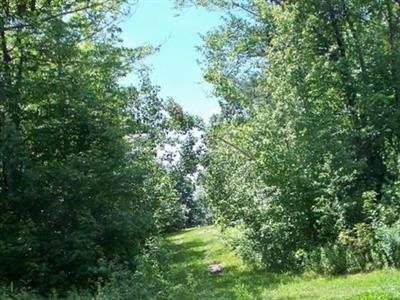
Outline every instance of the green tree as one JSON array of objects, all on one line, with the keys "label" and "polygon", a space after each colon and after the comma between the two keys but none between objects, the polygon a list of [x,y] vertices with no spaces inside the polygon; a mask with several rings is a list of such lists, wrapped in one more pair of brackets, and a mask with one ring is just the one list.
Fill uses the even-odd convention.
[{"label": "green tree", "polygon": [[121,87],[119,83],[143,57],[153,50],[147,47],[132,49],[123,48],[119,35],[120,30],[114,24],[115,20],[124,15],[125,1],[72,1],[2,1],[0,5],[0,39],[2,59],[0,65],[0,200],[0,280],[47,292],[54,287],[68,288],[72,285],[79,287],[94,287],[98,278],[108,276],[104,264],[111,261],[126,262],[133,268],[135,259],[142,250],[148,237],[158,232],[157,215],[163,202],[175,198],[174,192],[165,195],[155,192],[154,183],[162,185],[162,168],[157,159],[157,145],[163,142],[163,133],[168,122],[163,102],[157,95],[158,89],[151,84],[143,71],[142,84],[138,87]]},{"label": "green tree", "polygon": [[[313,253],[322,247],[330,247],[339,237],[347,234],[349,229],[361,235],[361,227],[372,231],[376,223],[387,222],[392,225],[399,218],[383,219],[376,211],[378,207],[384,211],[398,211],[399,206],[393,193],[398,190],[399,120],[398,85],[399,33],[400,4],[395,1],[373,1],[329,0],[304,2],[290,1],[194,1],[190,3],[223,9],[228,12],[226,24],[205,36],[204,54],[205,78],[215,86],[215,94],[221,98],[222,114],[215,117],[207,135],[209,151],[206,178],[208,195],[215,208],[217,220],[227,226],[242,224],[250,246],[262,256],[264,264],[273,269],[287,269],[298,265],[299,252]],[[365,197],[372,192],[374,197]]]}]

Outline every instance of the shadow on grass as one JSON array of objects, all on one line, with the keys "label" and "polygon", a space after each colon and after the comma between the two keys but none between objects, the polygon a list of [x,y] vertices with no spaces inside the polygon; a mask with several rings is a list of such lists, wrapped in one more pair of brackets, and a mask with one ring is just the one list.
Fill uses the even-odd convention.
[{"label": "shadow on grass", "polygon": [[250,270],[242,270],[236,267],[229,267],[224,270],[224,275],[214,278],[213,277],[216,296],[229,299],[241,299],[241,297],[253,299],[260,299],[265,289],[273,289],[280,285],[289,283],[293,280],[293,276],[281,274],[268,273],[264,271]]},{"label": "shadow on grass", "polygon": [[197,278],[202,278],[207,270],[204,270],[204,266],[202,263],[205,256],[205,252],[203,243],[199,240],[195,240],[188,242],[176,242],[168,241],[167,247],[172,252],[171,259],[171,274],[172,280],[178,284],[186,284],[187,279],[188,277]]},{"label": "shadow on grass", "polygon": [[202,258],[203,258],[204,253],[203,244],[201,241],[193,240],[194,241],[186,242],[174,242],[176,243],[168,242],[167,247],[171,250],[173,254],[174,262],[179,263],[181,263],[185,261],[185,260],[189,260],[196,261]]},{"label": "shadow on grass", "polygon": [[[207,254],[205,242],[200,238],[194,238],[189,241],[180,236],[168,239],[167,246],[171,251],[171,271],[170,276],[172,282],[176,284],[176,299],[261,299],[262,294],[267,287],[272,289],[279,285],[288,283],[293,280],[293,276],[280,274],[274,274],[261,271],[245,269],[239,268],[235,266],[226,266],[222,274],[218,275],[210,274],[205,263],[205,258]],[[212,254],[220,254],[225,251],[219,249]]]}]

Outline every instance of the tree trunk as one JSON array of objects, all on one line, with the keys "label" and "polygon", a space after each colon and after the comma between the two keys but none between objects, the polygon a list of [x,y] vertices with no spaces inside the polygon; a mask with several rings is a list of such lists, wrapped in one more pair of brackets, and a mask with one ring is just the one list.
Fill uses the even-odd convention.
[{"label": "tree trunk", "polygon": [[[7,86],[9,83],[9,78],[10,68],[9,64],[11,60],[9,55],[9,51],[7,46],[7,42],[5,30],[5,23],[8,18],[9,12],[8,3],[3,0],[2,3],[2,11],[0,11],[0,42],[1,52],[0,75],[0,133],[3,133],[6,118],[5,113],[7,106]],[[1,165],[2,167],[2,190],[8,193],[9,186],[7,162],[4,158]]]},{"label": "tree trunk", "polygon": [[[390,50],[391,62],[390,70],[393,84],[395,102],[398,107],[400,107],[400,75],[398,71],[400,64],[398,49],[399,29],[398,25],[400,21],[399,9],[394,8],[391,3],[387,2],[388,25],[389,41]],[[399,7],[400,5],[400,0],[399,1]]]}]

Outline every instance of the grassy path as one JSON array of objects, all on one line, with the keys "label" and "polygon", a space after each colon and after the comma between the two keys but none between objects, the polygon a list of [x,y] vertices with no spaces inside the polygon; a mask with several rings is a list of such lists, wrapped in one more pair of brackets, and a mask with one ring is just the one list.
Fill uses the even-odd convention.
[{"label": "grassy path", "polygon": [[[328,277],[308,278],[304,276],[299,276],[279,274],[273,274],[260,271],[255,271],[244,265],[242,261],[220,241],[218,230],[210,226],[186,230],[179,233],[168,236],[168,247],[172,254],[171,261],[171,278],[175,285],[174,290],[174,298],[183,300],[198,299],[277,299],[337,299],[378,300],[400,299],[400,272],[388,270],[338,277]],[[208,272],[207,266],[216,263],[221,263],[224,267],[223,275],[213,275]]]}]

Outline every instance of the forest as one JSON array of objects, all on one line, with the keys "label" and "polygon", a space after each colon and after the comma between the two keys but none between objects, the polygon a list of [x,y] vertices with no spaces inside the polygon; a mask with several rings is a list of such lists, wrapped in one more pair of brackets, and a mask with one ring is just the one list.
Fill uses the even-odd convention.
[{"label": "forest", "polygon": [[[162,97],[145,59],[164,49],[149,45],[133,48],[124,45],[118,20],[129,17],[137,2],[124,0],[0,0],[0,299],[140,299],[400,299],[400,111],[400,0],[172,0],[178,11],[190,7],[208,12],[217,10],[224,13],[223,24],[204,34],[200,46],[202,75],[220,104],[220,110],[208,121],[188,112],[175,99]],[[120,83],[133,72],[139,80],[129,85]],[[213,274],[207,269],[214,265],[221,266],[220,274]]]}]

